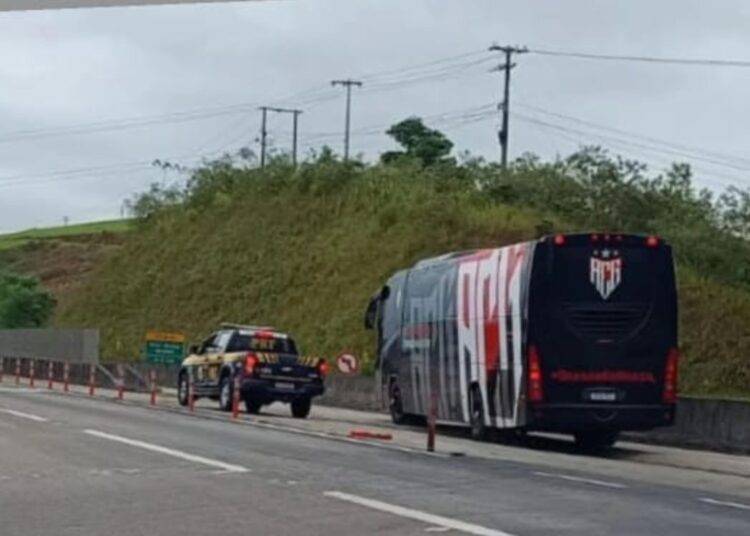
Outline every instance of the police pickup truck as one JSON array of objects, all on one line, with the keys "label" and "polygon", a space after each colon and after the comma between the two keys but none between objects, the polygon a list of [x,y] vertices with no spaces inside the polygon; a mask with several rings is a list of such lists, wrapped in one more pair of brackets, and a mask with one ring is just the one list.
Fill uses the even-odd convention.
[{"label": "police pickup truck", "polygon": [[231,411],[234,392],[235,378],[239,378],[240,397],[244,402],[248,413],[257,414],[263,406],[277,401],[291,404],[291,414],[297,418],[306,418],[310,412],[312,398],[324,393],[324,381],[328,368],[327,363],[321,358],[300,356],[294,340],[286,334],[267,327],[232,324],[222,324],[219,330],[212,334],[200,344],[190,348],[190,354],[182,363],[178,378],[178,401],[183,406],[189,405],[190,395],[196,398],[207,397],[218,401],[221,410]]}]

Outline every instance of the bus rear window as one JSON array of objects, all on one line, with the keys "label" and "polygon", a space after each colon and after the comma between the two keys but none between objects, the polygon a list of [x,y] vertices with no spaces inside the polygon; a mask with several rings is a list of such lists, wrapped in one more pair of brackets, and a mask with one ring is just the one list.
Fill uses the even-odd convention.
[{"label": "bus rear window", "polygon": [[567,246],[553,249],[550,275],[554,293],[563,302],[597,302],[601,303],[636,302],[651,302],[661,286],[670,285],[670,281],[658,281],[671,273],[659,265],[668,261],[662,253],[642,247],[625,246],[619,247]]},{"label": "bus rear window", "polygon": [[294,341],[288,338],[266,337],[259,337],[248,335],[240,335],[234,337],[229,346],[228,352],[257,351],[279,353],[296,354],[296,347]]}]

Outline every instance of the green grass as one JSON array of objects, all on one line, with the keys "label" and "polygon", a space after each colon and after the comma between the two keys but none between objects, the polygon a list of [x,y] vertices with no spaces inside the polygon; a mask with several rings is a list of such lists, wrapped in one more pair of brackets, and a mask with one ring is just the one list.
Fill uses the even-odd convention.
[{"label": "green grass", "polygon": [[[374,344],[372,334],[363,328],[363,314],[370,295],[395,271],[434,254],[478,247],[493,247],[536,237],[539,224],[547,220],[557,229],[574,230],[549,214],[488,201],[481,196],[418,176],[404,177],[402,171],[379,168],[368,171],[352,181],[331,174],[307,181],[304,176],[291,183],[242,184],[230,194],[217,193],[206,206],[173,208],[146,224],[137,225],[111,257],[102,263],[80,291],[69,298],[58,313],[58,325],[100,328],[104,359],[139,358],[145,331],[152,329],[181,331],[194,341],[225,321],[270,324],[296,335],[307,354],[331,357],[344,350],[356,353],[371,367]],[[746,397],[750,394],[750,292],[730,287],[678,264],[681,313],[681,383],[683,392],[699,395]]]},{"label": "green grass", "polygon": [[112,220],[93,222],[64,226],[44,228],[35,228],[9,234],[0,235],[0,250],[17,247],[34,240],[39,240],[61,238],[73,236],[77,236],[97,234],[105,232],[112,233],[118,233],[127,231],[132,229],[132,220],[124,219],[119,220]]},{"label": "green grass", "polygon": [[363,313],[369,297],[392,273],[424,257],[456,249],[512,242],[533,237],[536,215],[500,205],[489,205],[473,196],[452,192],[441,193],[425,181],[404,182],[399,176],[377,176],[345,184],[329,183],[313,184],[307,192],[291,186],[282,191],[245,191],[231,197],[219,196],[210,208],[200,213],[179,209],[137,229],[111,258],[101,265],[87,285],[58,312],[59,324],[70,326],[100,327],[104,358],[140,356],[145,332],[150,329],[183,331],[194,341],[224,321],[270,324],[295,334],[306,353],[332,357],[345,349],[366,357],[373,353],[371,333],[363,329]]}]

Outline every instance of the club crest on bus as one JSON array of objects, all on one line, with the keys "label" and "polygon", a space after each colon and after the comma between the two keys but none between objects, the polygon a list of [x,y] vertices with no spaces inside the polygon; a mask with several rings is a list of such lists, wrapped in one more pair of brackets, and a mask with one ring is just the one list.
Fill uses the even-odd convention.
[{"label": "club crest on bus", "polygon": [[595,250],[590,260],[590,280],[604,300],[608,299],[621,282],[622,274],[622,261],[617,250],[602,249],[601,251]]}]

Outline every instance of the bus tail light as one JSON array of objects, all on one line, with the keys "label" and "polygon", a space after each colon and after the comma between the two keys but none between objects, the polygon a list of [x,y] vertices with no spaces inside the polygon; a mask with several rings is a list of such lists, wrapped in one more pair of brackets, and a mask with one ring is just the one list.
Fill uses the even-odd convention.
[{"label": "bus tail light", "polygon": [[558,235],[555,235],[553,241],[556,246],[562,246],[566,243],[566,239],[565,235],[560,234],[556,234]]},{"label": "bus tail light", "polygon": [[646,242],[647,247],[651,248],[655,248],[658,247],[659,243],[659,238],[653,235],[651,235],[647,237]]},{"label": "bus tail light", "polygon": [[245,368],[244,366],[245,375],[250,376],[254,375],[256,367],[258,363],[258,359],[255,353],[247,353],[245,360]]},{"label": "bus tail light", "polygon": [[539,353],[535,345],[529,346],[528,355],[528,402],[542,402],[544,397],[543,392],[541,361]]},{"label": "bus tail light", "polygon": [[677,399],[677,391],[678,369],[679,353],[677,348],[671,348],[669,351],[666,362],[664,380],[663,403],[675,403]]}]

